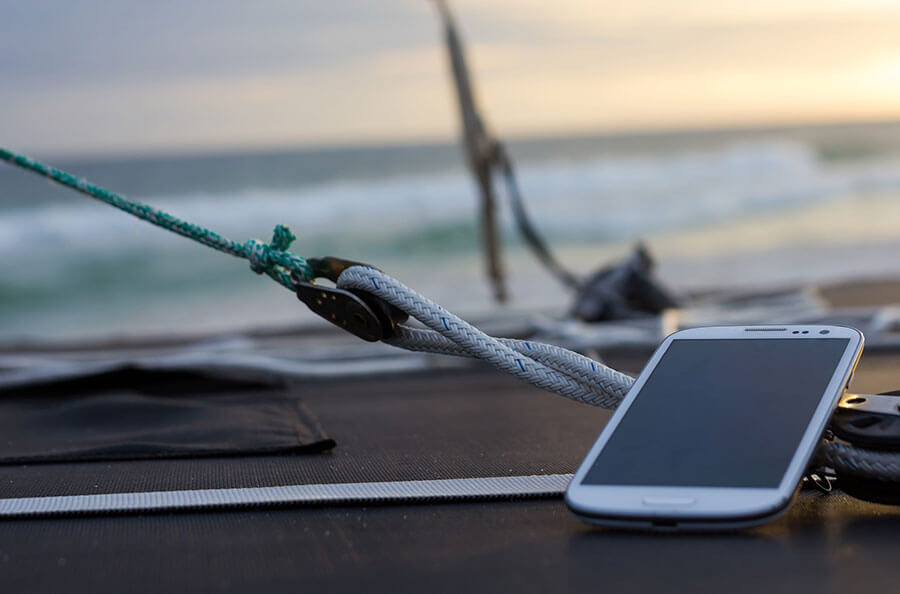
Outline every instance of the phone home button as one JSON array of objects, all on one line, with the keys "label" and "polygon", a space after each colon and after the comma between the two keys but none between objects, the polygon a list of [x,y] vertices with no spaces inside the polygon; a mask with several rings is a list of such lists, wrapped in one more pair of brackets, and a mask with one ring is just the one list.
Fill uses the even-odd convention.
[{"label": "phone home button", "polygon": [[642,501],[644,505],[650,506],[673,507],[680,507],[693,505],[697,500],[693,497],[678,497],[648,496],[649,497],[644,497]]}]

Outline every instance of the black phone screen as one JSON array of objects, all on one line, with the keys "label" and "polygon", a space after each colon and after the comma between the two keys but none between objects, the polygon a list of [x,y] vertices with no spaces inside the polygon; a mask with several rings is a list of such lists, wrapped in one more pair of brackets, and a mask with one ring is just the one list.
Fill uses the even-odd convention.
[{"label": "black phone screen", "polygon": [[789,339],[677,339],[672,342],[584,478],[583,485],[607,485],[727,487],[778,487],[850,340],[841,338],[821,339],[793,338]]}]

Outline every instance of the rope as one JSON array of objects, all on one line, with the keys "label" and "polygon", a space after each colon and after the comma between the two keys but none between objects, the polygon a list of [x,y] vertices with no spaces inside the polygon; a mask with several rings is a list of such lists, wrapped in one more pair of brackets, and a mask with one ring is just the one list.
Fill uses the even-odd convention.
[{"label": "rope", "polygon": [[538,232],[526,210],[525,203],[519,188],[512,161],[503,144],[495,142],[495,163],[499,168],[506,185],[506,192],[510,200],[512,215],[520,233],[537,258],[551,274],[557,278],[562,284],[578,292],[582,287],[583,282],[578,277],[559,262]]},{"label": "rope", "polygon": [[[463,354],[488,361],[497,368],[547,391],[556,393],[577,401],[612,408],[625,396],[633,381],[630,377],[584,357],[557,347],[523,341],[502,341],[489,336],[398,281],[378,270],[365,266],[353,266],[342,272],[337,281],[338,288],[363,290],[377,296],[419,320],[439,336],[425,333],[401,326],[401,332],[387,341],[396,346],[413,350],[426,350],[432,348],[448,354]],[[452,345],[440,340],[439,337],[448,339]]]},{"label": "rope", "polygon": [[[366,291],[397,307],[425,325],[427,330],[401,325],[386,342],[404,349],[478,358],[488,361],[497,368],[545,390],[585,403],[606,408],[616,408],[634,383],[633,378],[581,355],[556,346],[527,341],[491,337],[383,272],[367,266],[352,266],[341,273],[337,280],[337,287]],[[276,225],[269,245],[253,239],[243,243],[234,242],[206,228],[186,222],[164,212],[131,200],[62,171],[0,147],[0,159],[85,194],[158,226],[227,254],[249,260],[252,271],[266,274],[287,288],[295,290],[292,273],[304,280],[313,280],[315,275],[306,260],[286,251],[295,238],[286,226]],[[845,473],[882,480],[900,482],[900,453],[873,451],[831,442],[823,442],[816,455],[817,463]]]},{"label": "rope", "polygon": [[839,443],[825,441],[821,445],[816,453],[815,463],[821,466],[831,467],[836,471],[838,478],[848,475],[889,482],[900,482],[900,453],[894,452],[871,450]]},{"label": "rope", "polygon": [[[591,389],[594,395],[581,400],[589,404],[610,409],[618,406],[634,379],[579,354],[557,346],[538,342],[504,338],[495,338],[498,342],[561,373],[568,375]],[[413,328],[401,325],[395,331],[394,335],[384,341],[390,344],[411,351],[436,353],[457,356],[470,356],[466,350],[448,338],[432,330]]]},{"label": "rope", "polygon": [[292,290],[291,273],[295,273],[304,279],[312,279],[313,272],[304,258],[286,252],[295,237],[286,226],[279,225],[274,228],[272,241],[268,244],[252,239],[244,243],[235,242],[201,226],[184,221],[165,212],[137,202],[87,181],[4,148],[0,147],[0,159],[18,167],[32,172],[110,205],[143,220],[227,254],[249,260],[251,268],[254,272],[267,274],[277,282]]}]

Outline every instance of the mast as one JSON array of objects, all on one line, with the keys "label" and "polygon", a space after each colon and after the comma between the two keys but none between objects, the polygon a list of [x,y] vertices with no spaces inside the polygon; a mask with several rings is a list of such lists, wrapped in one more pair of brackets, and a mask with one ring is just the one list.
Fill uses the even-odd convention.
[{"label": "mast", "polygon": [[502,143],[492,136],[486,127],[477,107],[461,41],[448,6],[445,0],[436,0],[444,26],[449,58],[454,80],[463,130],[463,142],[469,166],[479,188],[481,199],[481,222],[486,268],[497,301],[502,302],[508,299],[500,253],[501,247],[496,216],[496,197],[492,175],[496,173],[504,180],[506,192],[511,202],[513,220],[525,243],[546,269],[564,285],[577,292],[581,286],[581,280],[557,260],[530,220],[515,177],[513,163]]},{"label": "mast", "polygon": [[496,197],[492,181],[492,173],[496,160],[497,144],[488,133],[478,112],[475,100],[462,45],[449,9],[444,0],[436,0],[444,27],[449,59],[455,84],[463,131],[463,142],[469,167],[478,185],[481,199],[480,208],[481,232],[484,251],[486,272],[492,287],[495,299],[499,302],[506,302],[508,296],[500,254],[501,248],[496,213]]}]

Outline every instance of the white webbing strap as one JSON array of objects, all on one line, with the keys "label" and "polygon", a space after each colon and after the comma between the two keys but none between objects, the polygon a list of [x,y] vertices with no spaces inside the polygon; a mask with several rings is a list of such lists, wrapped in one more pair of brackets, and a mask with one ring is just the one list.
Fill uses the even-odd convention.
[{"label": "white webbing strap", "polygon": [[141,492],[34,497],[0,499],[0,517],[42,516],[94,513],[112,513],[280,505],[356,504],[453,500],[474,500],[553,497],[562,495],[572,477],[569,473],[544,475],[466,478],[454,479],[297,485],[263,487]]}]

